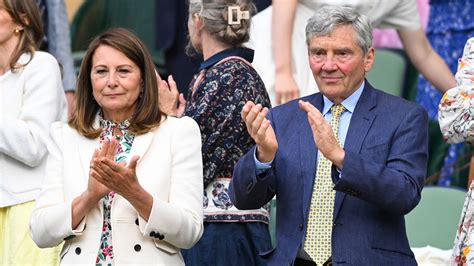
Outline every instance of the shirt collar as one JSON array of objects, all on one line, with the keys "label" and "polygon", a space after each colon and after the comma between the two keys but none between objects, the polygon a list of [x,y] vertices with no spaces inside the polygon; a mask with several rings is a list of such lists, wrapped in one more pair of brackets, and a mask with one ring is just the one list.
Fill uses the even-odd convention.
[{"label": "shirt collar", "polygon": [[[365,85],[365,81],[363,81],[359,88],[341,103],[345,108],[349,112],[353,113],[357,103],[363,91],[363,89]],[[330,109],[334,104],[334,103],[325,96],[323,95],[324,106],[323,109],[322,115],[324,116],[328,113]]]},{"label": "shirt collar", "polygon": [[254,55],[254,51],[251,49],[243,47],[238,47],[240,48],[233,48],[227,49],[217,53],[210,57],[206,60],[201,63],[200,66],[199,70],[207,69],[211,67],[223,59],[227,57],[234,56],[242,57],[244,59],[249,62],[252,62],[253,60]]},{"label": "shirt collar", "polygon": [[123,131],[128,129],[130,125],[130,120],[131,118],[125,120],[118,124],[112,121],[108,120],[103,117],[103,115],[102,111],[99,111],[99,120],[101,128],[106,129],[104,130],[109,130],[115,127],[119,127],[118,128]]}]

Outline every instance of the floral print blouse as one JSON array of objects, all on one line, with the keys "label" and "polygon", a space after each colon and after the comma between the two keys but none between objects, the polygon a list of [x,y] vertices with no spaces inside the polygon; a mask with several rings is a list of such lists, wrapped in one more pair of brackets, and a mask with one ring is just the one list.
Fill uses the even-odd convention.
[{"label": "floral print blouse", "polygon": [[447,91],[444,95],[439,106],[439,121],[441,130],[446,141],[451,143],[468,142],[472,143],[474,140],[474,38],[470,38],[465,45],[463,57],[459,60],[457,72],[455,76],[457,82],[457,86]]},{"label": "floral print blouse", "polygon": [[[459,59],[458,70],[455,76],[457,82],[457,86],[447,91],[443,97],[439,106],[439,120],[441,130],[446,141],[451,143],[468,142],[472,143],[474,140],[474,38],[470,38],[466,43],[464,50],[463,57]],[[461,214],[460,221],[455,239],[452,258],[454,263],[458,265],[474,265],[474,252],[472,252],[474,245],[474,181],[469,188]]]},{"label": "floral print blouse", "polygon": [[253,50],[245,48],[226,49],[214,55],[201,64],[200,73],[193,78],[187,98],[187,103],[185,115],[194,119],[199,125],[202,138],[202,152],[204,176],[204,221],[238,221],[242,222],[253,221],[268,222],[268,213],[265,209],[245,211],[239,211],[233,205],[228,194],[228,187],[235,165],[241,156],[245,154],[255,143],[248,133],[245,125],[241,117],[241,111],[246,102],[250,100],[270,108],[270,101],[263,82],[257,73],[250,64],[253,59]]},{"label": "floral print blouse", "polygon": [[[99,117],[100,125],[103,130],[100,136],[100,147],[104,141],[108,141],[115,137],[119,142],[119,146],[114,160],[118,163],[124,161],[129,155],[135,136],[129,133],[128,129],[130,125],[129,120],[126,120],[119,124],[104,119],[100,113]],[[100,246],[96,260],[96,265],[112,266],[114,256],[113,252],[112,237],[111,210],[113,200],[115,196],[115,192],[111,191],[110,193],[102,198],[103,210],[103,222]],[[114,136],[114,129],[117,128],[121,131],[121,136]]]}]

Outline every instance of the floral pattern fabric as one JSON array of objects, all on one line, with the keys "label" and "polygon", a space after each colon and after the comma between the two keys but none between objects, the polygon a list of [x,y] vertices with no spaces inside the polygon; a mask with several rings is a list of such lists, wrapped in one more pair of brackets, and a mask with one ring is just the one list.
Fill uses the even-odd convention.
[{"label": "floral pattern fabric", "polygon": [[[455,76],[457,84],[457,86],[447,91],[443,97],[439,107],[439,121],[441,130],[446,141],[453,143],[465,142],[474,142],[474,38],[470,38],[466,43],[464,50],[463,57],[459,59],[458,70]],[[474,265],[474,255],[471,251],[474,247],[474,181],[470,187],[463,208],[454,244],[453,253],[453,262],[459,265]]]},{"label": "floral pattern fabric", "polygon": [[193,78],[187,98],[187,103],[185,115],[194,119],[199,125],[202,138],[202,150],[204,177],[204,221],[268,221],[268,213],[265,209],[242,212],[236,209],[231,202],[228,193],[228,186],[232,176],[234,167],[238,160],[255,144],[248,133],[240,114],[243,107],[248,100],[270,108],[270,101],[263,82],[250,64],[253,58],[253,51],[245,48],[227,49],[215,55],[205,61],[201,65],[201,72]]},{"label": "floral pattern fabric", "polygon": [[[468,38],[474,36],[474,0],[430,0],[430,13],[426,33],[429,41],[434,49],[446,63],[453,73],[457,70],[457,60],[462,56],[462,49],[465,43]],[[427,110],[430,121],[438,121],[438,105],[442,97],[441,93],[420,74],[417,89],[416,102],[423,106]],[[448,151],[444,159],[443,165],[440,172],[440,177],[438,181],[438,185],[443,186],[451,186],[455,172],[455,166],[457,161],[464,146],[464,143],[449,145]]]},{"label": "floral pattern fabric", "polygon": [[441,130],[446,141],[451,143],[470,142],[474,142],[474,38],[470,38],[467,42],[464,51],[463,57],[459,59],[458,70],[456,74],[457,87],[451,89],[446,92],[441,101],[439,108],[439,121]]},{"label": "floral pattern fabric", "polygon": [[[100,147],[104,141],[110,141],[112,138],[116,138],[119,142],[119,146],[114,160],[118,163],[124,161],[129,155],[133,142],[135,136],[129,133],[128,128],[130,124],[128,119],[119,124],[113,122],[102,118],[102,114],[99,117],[101,127],[103,130],[100,136]],[[111,266],[114,265],[113,258],[114,258],[113,249],[112,238],[111,209],[113,200],[115,196],[115,192],[112,191],[102,199],[103,209],[103,222],[101,238],[101,243],[96,260],[96,266],[103,265]],[[122,134],[118,136],[114,136],[114,131],[117,127]]]}]

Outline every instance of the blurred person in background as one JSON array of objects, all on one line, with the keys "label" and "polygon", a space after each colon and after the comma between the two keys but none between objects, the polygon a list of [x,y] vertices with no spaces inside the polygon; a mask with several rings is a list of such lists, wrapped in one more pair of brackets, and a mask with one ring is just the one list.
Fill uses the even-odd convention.
[{"label": "blurred person in background", "polygon": [[50,125],[54,122],[60,120],[65,121],[67,113],[59,65],[56,59],[52,55],[37,50],[43,38],[43,26],[39,10],[34,0],[0,0],[0,186],[0,265],[53,265],[57,263],[57,249],[39,250],[30,237],[28,227],[30,215],[44,179],[44,171],[46,166],[47,146]]},{"label": "blurred person in background", "polygon": [[[430,0],[430,14],[426,31],[429,42],[432,44],[433,48],[445,61],[453,73],[457,70],[458,60],[463,55],[463,48],[467,39],[474,37],[474,0]],[[460,169],[464,163],[464,157],[469,154],[470,148],[463,143],[451,143],[445,146],[439,132],[438,115],[438,106],[444,92],[437,90],[437,87],[427,78],[420,75],[418,80],[418,84],[416,94],[416,102],[423,106],[427,110],[430,121],[430,131],[434,131],[437,135],[430,136],[430,142],[434,142],[433,146],[437,146],[437,152],[432,154],[430,161],[436,159],[433,163],[433,171],[437,174],[437,184],[441,186],[459,186],[465,188],[469,187],[464,174],[467,171],[461,171]],[[454,84],[448,88],[452,88],[457,85]]]},{"label": "blurred person in background", "polygon": [[[449,143],[460,143],[465,142],[471,145],[474,143],[474,36],[466,40],[463,55],[458,62],[458,69],[455,76],[457,82],[457,86],[447,91],[444,95],[439,105],[438,116],[441,131],[445,140]],[[452,257],[453,262],[458,265],[474,265],[474,241],[474,184],[472,183],[474,160],[473,154],[471,152],[471,173],[468,182],[469,190],[467,194],[456,233]]]},{"label": "blurred person in background", "polygon": [[180,109],[176,109],[178,98],[173,77],[168,78],[168,84],[163,80],[159,94],[171,96],[162,98],[162,104],[170,106],[163,109],[172,114],[179,116],[183,114],[192,117],[200,126],[202,138],[202,152],[204,175],[204,233],[202,238],[191,250],[182,250],[187,265],[265,265],[259,253],[271,249],[271,241],[268,229],[269,214],[266,206],[257,209],[241,211],[234,206],[228,195],[228,187],[233,174],[234,166],[241,156],[247,152],[254,144],[240,116],[240,112],[247,101],[254,101],[270,108],[270,102],[262,80],[252,66],[253,50],[241,46],[248,40],[252,16],[255,12],[255,7],[250,0],[191,0],[189,6],[189,52],[197,52],[205,58],[192,81],[185,102],[183,95],[179,95]]},{"label": "blurred person in background", "polygon": [[68,105],[68,117],[71,117],[74,107],[74,94],[76,83],[76,74],[74,68],[74,62],[71,49],[71,41],[69,23],[64,0],[36,0],[39,6],[42,16],[45,31],[45,35],[40,50],[47,51],[57,58],[62,67],[63,85]]},{"label": "blurred person in background", "polygon": [[[186,96],[189,84],[194,74],[198,71],[200,62],[202,62],[202,55],[198,54],[191,56],[186,55],[185,48],[188,43],[188,30],[187,26],[188,16],[188,0],[155,0],[156,14],[156,21],[157,49],[163,51],[165,56],[165,67],[163,76],[172,75],[177,84],[178,90]],[[263,10],[271,4],[271,0],[253,0],[256,6],[258,11]]]}]

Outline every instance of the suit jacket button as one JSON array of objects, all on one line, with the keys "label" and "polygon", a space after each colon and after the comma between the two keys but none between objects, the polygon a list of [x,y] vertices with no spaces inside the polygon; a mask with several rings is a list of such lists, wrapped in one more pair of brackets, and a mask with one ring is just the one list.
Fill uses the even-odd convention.
[{"label": "suit jacket button", "polygon": [[76,247],[75,252],[78,256],[79,255],[81,254],[81,248],[80,247]]},{"label": "suit jacket button", "polygon": [[138,227],[139,224],[139,220],[140,219],[136,218],[135,223]]},{"label": "suit jacket button", "polygon": [[156,233],[153,231],[152,230],[149,234],[150,237],[156,237]]},{"label": "suit jacket button", "polygon": [[139,252],[141,250],[141,246],[138,244],[137,244],[134,246],[134,250],[137,252]]},{"label": "suit jacket button", "polygon": [[299,224],[299,228],[301,231],[304,227],[303,224]]},{"label": "suit jacket button", "polygon": [[159,240],[163,240],[165,238],[163,234],[158,234],[158,236],[157,236]]}]

